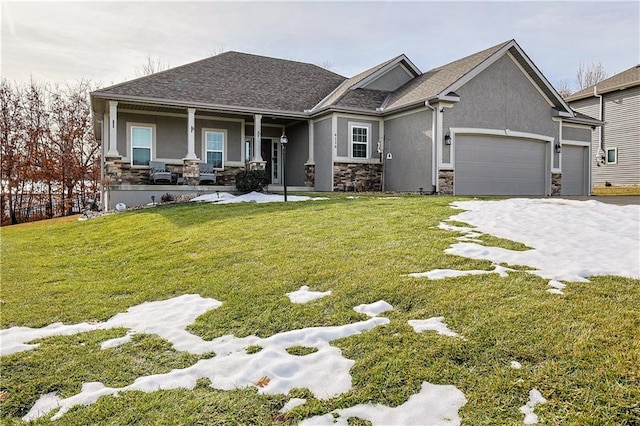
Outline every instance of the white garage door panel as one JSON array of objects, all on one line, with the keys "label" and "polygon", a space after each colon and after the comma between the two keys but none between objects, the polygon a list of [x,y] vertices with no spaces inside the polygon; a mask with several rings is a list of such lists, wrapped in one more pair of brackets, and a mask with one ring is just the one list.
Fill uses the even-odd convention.
[{"label": "white garage door panel", "polygon": [[528,139],[511,138],[481,135],[461,135],[456,137],[455,144],[455,193],[459,195],[545,195],[547,170],[546,165],[546,157],[547,143]]},{"label": "white garage door panel", "polygon": [[568,145],[564,144],[562,151],[562,178],[561,195],[588,195],[588,173],[588,147]]}]

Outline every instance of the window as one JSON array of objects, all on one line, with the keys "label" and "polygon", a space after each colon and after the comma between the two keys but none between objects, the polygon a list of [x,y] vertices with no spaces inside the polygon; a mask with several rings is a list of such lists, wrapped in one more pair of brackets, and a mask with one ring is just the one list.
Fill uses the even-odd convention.
[{"label": "window", "polygon": [[607,148],[606,151],[606,160],[607,164],[616,164],[617,162],[617,148]]},{"label": "window", "polygon": [[221,131],[205,131],[205,153],[206,163],[213,164],[214,168],[219,169],[223,169],[223,164],[225,140],[225,132]]},{"label": "window", "polygon": [[132,165],[137,166],[147,166],[152,157],[152,127],[131,126],[131,138],[132,160]]},{"label": "window", "polygon": [[369,137],[370,131],[370,125],[358,124],[350,124],[351,146],[351,158],[368,158]]}]

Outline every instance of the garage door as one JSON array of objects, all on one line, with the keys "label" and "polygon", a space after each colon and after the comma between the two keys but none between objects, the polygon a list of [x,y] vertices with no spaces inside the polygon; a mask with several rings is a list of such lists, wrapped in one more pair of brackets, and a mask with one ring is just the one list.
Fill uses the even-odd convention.
[{"label": "garage door", "polygon": [[589,159],[588,152],[588,147],[564,144],[562,150],[562,168],[561,195],[588,195],[588,163]]},{"label": "garage door", "polygon": [[546,165],[547,151],[548,146],[546,142],[528,139],[481,135],[458,135],[455,139],[455,165],[454,192],[458,195],[546,195],[546,183],[548,174]]}]

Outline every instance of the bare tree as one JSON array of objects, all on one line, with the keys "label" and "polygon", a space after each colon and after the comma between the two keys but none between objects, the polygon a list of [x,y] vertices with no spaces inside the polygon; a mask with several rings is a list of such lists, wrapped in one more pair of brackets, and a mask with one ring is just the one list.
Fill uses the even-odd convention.
[{"label": "bare tree", "polygon": [[154,57],[147,53],[146,62],[142,64],[141,68],[137,68],[135,72],[137,77],[147,76],[155,73],[169,69],[170,65],[159,57]]},{"label": "bare tree", "polygon": [[573,93],[572,89],[571,84],[568,80],[565,79],[561,81],[560,80],[557,90],[560,95],[564,98],[566,98]]},{"label": "bare tree", "polygon": [[327,70],[331,71],[334,67],[332,63],[328,60],[325,59],[324,61],[316,65]]},{"label": "bare tree", "polygon": [[580,64],[576,72],[576,79],[577,91],[582,90],[589,87],[594,85],[608,77],[608,75],[601,61],[597,63],[592,63],[591,65],[587,66],[583,63]]}]

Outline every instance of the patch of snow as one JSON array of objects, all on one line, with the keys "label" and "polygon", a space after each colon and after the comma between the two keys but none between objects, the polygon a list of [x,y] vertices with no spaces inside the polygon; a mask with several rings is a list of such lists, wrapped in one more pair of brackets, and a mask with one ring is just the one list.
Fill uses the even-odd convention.
[{"label": "patch of snow", "polygon": [[321,292],[309,291],[309,287],[305,285],[306,286],[301,286],[299,290],[292,292],[286,294],[289,298],[292,303],[297,303],[302,304],[320,298],[331,295],[332,291]]},{"label": "patch of snow", "polygon": [[503,277],[508,276],[508,272],[514,270],[512,269],[506,268],[499,265],[494,265],[494,269],[489,271],[479,270],[470,270],[464,271],[448,269],[437,269],[430,271],[419,273],[410,273],[409,276],[417,278],[425,277],[432,280],[473,275],[491,274],[496,273]]},{"label": "patch of snow", "polygon": [[522,367],[521,363],[520,363],[516,361],[511,361],[510,364],[511,368],[516,369],[521,369]]},{"label": "patch of snow", "polygon": [[305,404],[307,400],[302,398],[292,398],[283,406],[279,412],[284,414],[290,411],[296,407],[300,406]]},{"label": "patch of snow", "polygon": [[475,231],[522,243],[533,249],[524,251],[516,251],[465,242],[456,243],[445,251],[450,254],[500,263],[527,265],[537,269],[529,272],[544,278],[560,281],[586,282],[588,277],[602,275],[615,275],[632,278],[640,278],[640,205],[619,206],[602,203],[594,200],[582,201],[559,199],[509,199],[496,201],[461,201],[452,203],[453,207],[465,210],[449,219],[474,225]]},{"label": "patch of snow", "polygon": [[388,311],[393,309],[393,306],[383,300],[378,301],[370,304],[362,304],[355,307],[354,306],[354,310],[359,313],[363,313],[371,317],[374,317],[383,312]]},{"label": "patch of snow", "polygon": [[8,355],[14,353],[33,349],[39,346],[36,344],[28,344],[26,343],[37,339],[60,335],[71,335],[83,332],[96,330],[100,327],[96,324],[84,323],[73,325],[65,325],[61,323],[55,323],[45,327],[37,329],[26,327],[12,327],[8,329],[0,330],[0,355]]},{"label": "patch of snow", "polygon": [[547,402],[547,401],[541,394],[537,389],[532,389],[529,393],[529,401],[523,406],[519,408],[519,411],[525,415],[523,423],[526,424],[537,424],[539,420],[538,416],[534,412],[535,406],[539,404],[543,404]]},{"label": "patch of snow", "polygon": [[54,391],[41,396],[32,407],[28,413],[22,417],[23,422],[28,422],[36,419],[47,414],[53,410],[59,408],[61,400]]},{"label": "patch of snow", "polygon": [[551,280],[548,284],[548,285],[553,288],[547,289],[547,292],[554,294],[564,294],[563,289],[567,286],[561,282],[555,280]]},{"label": "patch of snow", "polygon": [[344,426],[348,425],[348,419],[353,417],[369,421],[374,425],[459,425],[461,421],[457,411],[467,402],[462,392],[452,385],[435,385],[424,381],[420,392],[412,396],[403,404],[397,407],[388,407],[381,404],[362,404],[344,409],[340,409],[325,415],[312,417],[301,422],[300,426],[321,425],[333,425]]},{"label": "patch of snow", "polygon": [[[254,336],[239,338],[228,335],[207,342],[184,329],[204,312],[219,307],[221,302],[196,295],[185,295],[164,301],[143,303],[113,317],[105,323],[94,325],[92,329],[101,328],[128,327],[133,332],[155,334],[163,337],[171,342],[175,348],[197,354],[215,352],[216,357],[200,360],[188,368],[172,370],[168,373],[139,377],[131,384],[122,388],[105,387],[102,383],[84,383],[80,393],[65,399],[55,398],[51,395],[43,397],[29,413],[30,419],[42,416],[60,406],[60,410],[53,418],[59,418],[73,406],[93,404],[103,395],[115,395],[122,391],[136,390],[150,392],[162,389],[194,389],[199,378],[209,378],[211,386],[223,391],[252,386],[262,377],[268,377],[268,382],[258,387],[258,392],[268,394],[287,394],[292,388],[307,388],[319,398],[330,398],[348,391],[352,387],[350,371],[355,361],[344,358],[340,349],[330,345],[331,341],[358,334],[389,323],[388,318],[372,318],[366,321],[331,327],[314,327],[284,332],[265,338]],[[286,349],[292,346],[314,347],[318,351],[304,356],[290,355]],[[246,347],[251,345],[262,346],[262,350],[253,354],[246,354]],[[15,340],[28,341],[35,332],[28,328],[26,336]],[[110,348],[126,337],[105,341]],[[45,332],[36,337],[45,337]],[[86,331],[78,327],[78,332]]]},{"label": "patch of snow", "polygon": [[191,199],[190,202],[209,202],[216,203],[221,201],[235,199],[235,196],[227,192],[215,192],[217,193],[204,194],[197,197]]},{"label": "patch of snow", "polygon": [[408,323],[413,328],[415,332],[420,333],[424,331],[435,331],[439,334],[454,337],[458,337],[459,335],[448,328],[447,324],[443,322],[444,317],[440,316],[441,317],[434,317],[424,320],[409,320]]},{"label": "patch of snow", "polygon": [[136,333],[132,331],[128,331],[123,337],[111,339],[105,341],[101,343],[101,349],[115,348],[123,345],[131,341],[133,336]]}]

